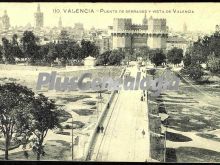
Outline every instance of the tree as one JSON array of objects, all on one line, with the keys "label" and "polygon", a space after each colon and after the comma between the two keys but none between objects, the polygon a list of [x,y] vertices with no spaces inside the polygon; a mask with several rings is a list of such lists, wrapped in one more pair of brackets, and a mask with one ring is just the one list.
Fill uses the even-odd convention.
[{"label": "tree", "polygon": [[56,45],[55,43],[55,50],[53,50],[57,52],[57,56],[60,60],[63,56],[62,52],[65,48],[66,50],[66,45],[61,43],[57,43]]},{"label": "tree", "polygon": [[97,57],[99,53],[99,49],[98,48],[94,43],[90,41],[82,40],[81,43],[81,47],[80,58],[83,59],[89,56],[96,57]]},{"label": "tree", "polygon": [[183,59],[184,67],[187,67],[191,65],[191,58],[190,54],[186,53],[185,57]]},{"label": "tree", "polygon": [[43,143],[45,138],[47,134],[49,129],[53,129],[57,127],[59,127],[59,121],[57,108],[54,101],[53,100],[49,100],[48,98],[41,94],[39,94],[34,101],[32,112],[33,118],[33,122],[32,126],[33,132],[36,137],[36,138],[33,139],[34,143],[33,150],[37,155],[37,160],[40,160],[41,156],[43,156],[45,152],[44,149]]},{"label": "tree", "polygon": [[71,57],[71,59],[77,59],[75,60],[79,61],[80,57],[79,58],[80,54],[80,49],[81,49],[78,43],[75,43],[72,48]]},{"label": "tree", "polygon": [[17,40],[18,38],[18,37],[15,33],[12,38],[12,45],[11,43],[12,47],[12,56],[14,57],[21,58],[19,59],[24,58],[23,52],[22,51],[19,45]]},{"label": "tree", "polygon": [[109,56],[111,55],[111,51],[107,51],[103,53],[98,56],[96,60],[96,64],[99,65],[107,65],[109,62]]},{"label": "tree", "polygon": [[165,54],[164,54],[162,49],[154,49],[156,50],[151,50],[149,53],[149,57],[152,63],[153,63],[157,66],[158,66],[165,62],[166,57]]},{"label": "tree", "polygon": [[120,65],[122,61],[122,60],[125,56],[125,52],[124,52],[120,50],[114,50],[112,51],[111,52],[109,58],[108,56],[109,64],[110,65]]},{"label": "tree", "polygon": [[212,35],[210,36],[209,43],[207,47],[209,48],[209,55],[212,55],[214,52],[215,57],[220,57],[220,32],[216,31],[218,32],[216,32]]},{"label": "tree", "polygon": [[[211,71],[212,73],[216,73],[219,72],[219,68],[220,62],[219,64],[220,54],[220,33],[218,32],[216,32],[210,36],[206,36],[202,38],[198,39],[198,41],[194,42],[192,46],[190,47],[186,53],[186,55],[183,60],[184,64],[184,69],[181,71],[185,72],[189,71],[189,73],[193,72],[193,69],[189,67],[193,67],[198,75],[203,75],[202,71],[199,64],[204,63],[206,63],[207,67],[207,69]],[[191,74],[191,77],[198,77],[192,74]],[[198,69],[196,70],[197,69],[193,66],[198,66]],[[192,78],[195,79],[197,78]]]},{"label": "tree", "polygon": [[13,83],[7,83],[9,84],[0,85],[0,128],[2,133],[3,133],[5,140],[5,159],[8,160],[8,152],[10,145],[10,144],[13,139],[13,137],[17,137],[22,135],[27,136],[29,135],[30,131],[31,120],[30,111],[31,107],[31,103],[34,97],[34,93],[29,89],[26,87]]},{"label": "tree", "polygon": [[181,73],[185,74],[186,75],[191,79],[195,81],[197,81],[201,79],[204,74],[202,66],[199,64],[193,64],[189,65],[189,66],[182,69],[181,68]]},{"label": "tree", "polygon": [[[188,52],[186,53],[190,54],[191,58],[191,62],[193,63],[197,63],[199,64],[204,63],[207,59],[207,57],[209,54],[208,48],[203,44],[203,40],[201,39],[197,40],[199,41],[193,43],[193,46],[192,46],[188,48]],[[206,40],[205,42],[207,42]]]},{"label": "tree", "polygon": [[7,63],[15,63],[15,60],[12,54],[12,46],[8,39],[7,40],[4,36],[2,39],[3,48],[2,51],[3,60]]},{"label": "tree", "polygon": [[216,73],[220,73],[220,58],[219,58],[214,55],[208,57],[207,65],[207,69],[211,71],[209,72]]},{"label": "tree", "polygon": [[46,61],[51,64],[52,63],[54,62],[54,59],[55,61],[58,56],[58,54],[56,48],[54,44],[50,44],[52,45],[49,45],[49,49],[46,57]]},{"label": "tree", "polygon": [[65,30],[63,30],[60,32],[59,39],[61,43],[66,43],[70,41],[70,37],[67,31]]},{"label": "tree", "polygon": [[37,44],[37,43],[39,40],[40,39],[36,37],[32,31],[25,31],[23,34],[23,35],[21,39],[22,47],[23,47],[23,51],[25,55],[25,56],[28,60],[28,62],[34,63],[36,59],[39,59],[38,52],[39,48]]},{"label": "tree", "polygon": [[174,48],[168,51],[167,56],[168,62],[169,62],[175,65],[178,64],[180,64],[183,58],[183,50],[175,47]]},{"label": "tree", "polygon": [[39,51],[38,50],[39,57],[41,60],[41,61],[45,62],[50,63],[50,61],[48,61],[48,57],[49,49],[51,44],[44,44],[46,45],[41,45]]},{"label": "tree", "polygon": [[3,59],[3,48],[1,44],[0,46],[0,62],[4,61],[3,60],[2,57]]},{"label": "tree", "polygon": [[145,47],[142,47],[138,49],[137,48],[134,52],[136,59],[138,57],[142,57],[142,58],[144,61],[149,60],[149,56],[150,48],[147,46],[143,46]]}]

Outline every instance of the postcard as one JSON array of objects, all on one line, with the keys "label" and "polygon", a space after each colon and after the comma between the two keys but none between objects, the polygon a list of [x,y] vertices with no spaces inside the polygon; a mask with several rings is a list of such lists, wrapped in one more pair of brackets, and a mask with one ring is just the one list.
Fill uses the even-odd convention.
[{"label": "postcard", "polygon": [[14,3],[1,2],[0,7],[0,159],[18,161],[39,161],[44,160],[94,162],[170,162],[183,163],[220,162],[220,18],[220,3],[117,3],[41,2]]}]

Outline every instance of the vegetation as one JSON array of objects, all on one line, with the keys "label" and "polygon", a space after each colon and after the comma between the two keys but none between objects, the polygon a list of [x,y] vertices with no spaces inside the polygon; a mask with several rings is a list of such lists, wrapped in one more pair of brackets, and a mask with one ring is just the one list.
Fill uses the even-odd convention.
[{"label": "vegetation", "polygon": [[141,58],[145,61],[150,59],[149,58],[150,48],[147,46],[143,46],[145,47],[142,47],[138,49],[136,49],[134,53],[136,58],[139,57],[143,57]]},{"label": "vegetation", "polygon": [[174,65],[179,64],[180,64],[183,58],[183,50],[175,47],[173,49],[169,50],[167,54],[167,58],[168,62],[174,64]]},{"label": "vegetation", "polygon": [[48,99],[48,98],[41,94],[37,96],[31,90],[26,87],[13,83],[8,83],[6,84],[0,85],[0,132],[4,135],[5,143],[5,159],[8,160],[8,152],[12,144],[19,143],[23,144],[24,151],[27,143],[31,141],[30,140],[34,142],[33,151],[37,154],[37,158],[39,161],[41,156],[45,153],[43,149],[43,141],[47,134],[48,130],[59,126],[58,112],[56,107],[54,101]]},{"label": "vegetation", "polygon": [[211,71],[213,73],[220,73],[220,58],[216,57],[214,56],[216,55],[211,55],[213,56],[208,57],[207,65],[207,69]]},{"label": "vegetation", "polygon": [[204,70],[200,64],[191,64],[187,67],[183,67],[185,68],[181,69],[181,73],[182,73],[187,76],[193,80],[197,81],[201,80],[202,76],[204,75],[204,71],[202,70]]},{"label": "vegetation", "polygon": [[188,74],[188,76],[192,79],[197,81],[197,80],[201,79],[204,74],[202,70],[201,64],[206,62],[207,69],[212,73],[219,73],[220,71],[220,34],[219,32],[215,32],[214,34],[210,36],[206,36],[201,39],[201,38],[190,47],[186,53],[186,55],[183,60],[184,64],[184,68],[182,69],[182,73]]},{"label": "vegetation", "polygon": [[25,31],[22,36],[19,45],[17,34],[13,35],[12,40],[10,41],[3,37],[2,40],[2,46],[0,46],[0,59],[6,63],[13,64],[16,62],[15,58],[21,59],[33,65],[41,65],[45,64],[49,65],[53,64],[56,59],[58,59],[60,64],[64,65],[68,64],[70,65],[77,62],[80,63],[85,57],[89,56],[97,57],[99,53],[99,49],[93,42],[89,41],[82,40],[80,44],[70,39],[66,31],[61,31],[58,43],[49,43],[42,45],[39,44],[39,38],[35,36],[32,31]]},{"label": "vegetation", "polygon": [[122,61],[125,57],[125,52],[120,50],[114,50],[110,51],[107,51],[101,54],[97,57],[97,61],[96,64],[99,65],[120,65]]},{"label": "vegetation", "polygon": [[156,49],[154,50],[150,50],[149,54],[149,58],[151,62],[155,64],[157,66],[162,65],[162,63],[165,63],[166,56],[164,55],[166,54],[164,54],[162,49]]},{"label": "vegetation", "polygon": [[40,95],[36,97],[33,103],[34,108],[32,109],[33,121],[32,126],[33,134],[37,137],[33,139],[32,139],[34,143],[33,149],[34,153],[36,153],[37,157],[37,161],[41,159],[39,158],[45,154],[43,143],[49,129],[53,129],[60,126],[59,123],[58,112],[56,111],[56,107],[54,101],[50,100],[48,100],[48,98],[41,94],[38,94]]},{"label": "vegetation", "polygon": [[[3,133],[5,141],[5,159],[8,160],[8,153],[10,145],[12,141],[12,140],[16,140],[17,137],[21,136],[26,137],[24,136],[29,136],[30,132],[31,118],[30,112],[31,108],[30,102],[33,101],[34,97],[34,93],[30,90],[23,86],[12,83],[9,84],[1,85],[0,86],[0,128],[2,133]],[[11,138],[15,137],[15,139]]]}]

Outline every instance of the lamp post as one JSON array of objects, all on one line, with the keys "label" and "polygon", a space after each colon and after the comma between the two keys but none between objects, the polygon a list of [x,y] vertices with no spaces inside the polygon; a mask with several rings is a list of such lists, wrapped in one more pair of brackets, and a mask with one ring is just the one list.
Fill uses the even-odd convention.
[{"label": "lamp post", "polygon": [[164,162],[166,162],[166,135],[167,127],[165,125],[165,137],[164,141],[165,139],[164,146]]},{"label": "lamp post", "polygon": [[74,156],[73,150],[74,152],[73,147],[74,147],[73,140],[73,116],[72,119],[72,161],[73,159],[73,154]]},{"label": "lamp post", "polygon": [[165,123],[165,135],[164,133],[165,138],[164,141],[165,139],[164,144],[164,162],[166,162],[166,136],[168,124],[168,120],[169,116],[164,120],[166,120]]}]

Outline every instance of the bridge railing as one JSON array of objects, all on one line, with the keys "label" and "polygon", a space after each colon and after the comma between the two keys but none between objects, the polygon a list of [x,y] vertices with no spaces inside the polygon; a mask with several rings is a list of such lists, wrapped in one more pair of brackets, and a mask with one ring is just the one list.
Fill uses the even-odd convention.
[{"label": "bridge railing", "polygon": [[[92,131],[89,137],[89,139],[85,149],[85,153],[83,159],[85,161],[91,160],[90,159],[93,148],[92,149],[93,145],[93,144],[97,134],[97,128],[103,121],[103,119],[106,113],[107,113],[114,98],[116,91],[113,91],[111,94],[109,99],[105,105],[104,108],[101,113],[96,124],[94,129]],[[122,78],[124,74],[126,69],[124,68],[121,73],[120,78]]]}]

